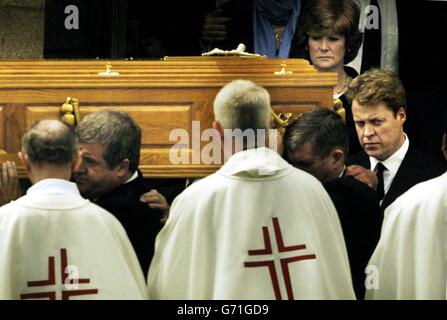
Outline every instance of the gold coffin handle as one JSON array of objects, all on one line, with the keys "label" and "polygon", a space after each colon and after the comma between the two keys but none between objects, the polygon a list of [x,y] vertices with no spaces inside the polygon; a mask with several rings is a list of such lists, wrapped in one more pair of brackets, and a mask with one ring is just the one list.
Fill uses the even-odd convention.
[{"label": "gold coffin handle", "polygon": [[288,127],[292,124],[299,118],[300,118],[302,114],[285,113],[281,113],[277,114],[272,110],[272,113],[275,125],[274,127],[283,135]]},{"label": "gold coffin handle", "polygon": [[66,102],[62,105],[61,110],[62,116],[61,120],[65,123],[71,126],[75,126],[78,125],[81,119],[78,99],[67,97]]},{"label": "gold coffin handle", "polygon": [[344,122],[346,123],[346,111],[344,107],[343,102],[339,99],[335,99],[333,108],[334,112],[335,112],[340,115]]}]

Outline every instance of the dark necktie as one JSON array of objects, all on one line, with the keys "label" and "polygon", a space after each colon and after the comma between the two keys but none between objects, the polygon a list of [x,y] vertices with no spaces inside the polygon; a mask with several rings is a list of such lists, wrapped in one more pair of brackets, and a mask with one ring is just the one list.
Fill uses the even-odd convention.
[{"label": "dark necktie", "polygon": [[386,169],[386,168],[383,164],[379,162],[376,167],[376,174],[378,179],[378,183],[376,191],[377,196],[380,202],[381,201],[382,201],[385,195],[384,180],[383,174]]},{"label": "dark necktie", "polygon": [[[372,68],[380,68],[381,64],[381,34],[382,20],[379,6],[377,0],[371,0],[370,5],[379,8],[379,12],[378,17],[372,15],[373,11],[370,10],[367,18],[367,22],[364,33],[363,48],[362,62],[361,69],[361,74],[368,70]],[[373,28],[371,27],[377,25],[370,20],[375,18],[379,18],[378,29]]]}]

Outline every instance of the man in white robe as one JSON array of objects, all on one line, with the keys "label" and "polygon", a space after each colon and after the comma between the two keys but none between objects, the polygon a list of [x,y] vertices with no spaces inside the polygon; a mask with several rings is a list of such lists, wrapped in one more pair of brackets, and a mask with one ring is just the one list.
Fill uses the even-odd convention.
[{"label": "man in white robe", "polygon": [[46,120],[33,125],[22,139],[22,151],[19,155],[33,184],[25,196],[0,208],[0,300],[23,300],[46,299],[52,300],[89,299],[143,299],[147,297],[144,279],[137,258],[122,226],[111,214],[81,197],[76,184],[69,182],[72,167],[76,158],[75,132],[57,120]]},{"label": "man in white robe", "polygon": [[[369,263],[366,299],[383,300],[392,300],[396,299],[409,300],[443,300],[447,299],[447,172],[440,177],[418,184],[398,198],[386,211],[380,241]],[[447,150],[447,143],[445,137],[443,150]]]},{"label": "man in white robe", "polygon": [[[348,260],[342,232],[336,211],[328,195],[320,183],[312,176],[291,166],[274,151],[264,147],[250,148],[246,145],[243,151],[233,150],[233,154],[218,172],[192,185],[174,200],[167,223],[157,238],[155,252],[148,278],[149,297],[155,299],[263,299],[267,300],[308,299],[354,299]],[[270,98],[266,90],[249,81],[237,80],[222,89],[215,101],[215,127],[228,143],[224,129],[259,129],[268,131],[270,123]]]}]

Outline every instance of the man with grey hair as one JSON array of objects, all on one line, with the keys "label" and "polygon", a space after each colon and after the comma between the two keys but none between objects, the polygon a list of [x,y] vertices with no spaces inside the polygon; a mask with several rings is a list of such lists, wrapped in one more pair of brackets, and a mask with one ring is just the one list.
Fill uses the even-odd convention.
[{"label": "man with grey hair", "polygon": [[[214,103],[214,111],[216,119],[220,119],[214,123],[226,128],[231,129],[236,128],[244,131],[248,129],[269,129],[270,125],[270,113],[271,113],[269,93],[263,88],[258,86],[254,86],[252,82],[239,80],[230,85],[224,87],[217,96]],[[240,113],[243,109],[243,114]]]},{"label": "man with grey hair", "polygon": [[[74,179],[82,194],[113,214],[121,223],[126,231],[139,259],[144,274],[146,275],[153,255],[155,238],[161,227],[160,220],[162,212],[152,208],[140,201],[140,197],[146,192],[150,190],[138,168],[140,159],[141,135],[141,130],[138,125],[127,113],[115,110],[101,110],[85,117],[76,129],[76,134],[78,139],[80,160],[74,171]],[[167,207],[166,199],[156,191],[154,192]]]},{"label": "man with grey hair", "polygon": [[[146,298],[144,278],[139,267],[137,258],[122,226],[110,213],[81,197],[76,185],[70,182],[73,167],[76,161],[76,140],[73,130],[58,120],[43,120],[31,126],[22,139],[22,151],[18,154],[33,185],[23,197],[0,208],[0,278],[0,300],[7,299],[58,299],[67,300],[75,297],[83,299],[142,299]],[[39,281],[44,277],[48,277],[47,281]]]},{"label": "man with grey hair", "polygon": [[256,132],[258,136],[254,143],[239,143],[239,147],[222,147],[232,152],[218,172],[197,182],[184,191],[174,202],[166,225],[157,238],[156,249],[149,273],[148,281],[149,297],[155,299],[269,299],[354,299],[346,250],[341,229],[334,206],[320,183],[312,176],[291,166],[274,151],[265,147],[266,143],[263,139],[269,136],[271,118],[270,97],[265,89],[249,81],[237,80],[226,85],[217,95],[214,106],[216,120],[213,125],[225,145],[240,138],[234,131],[247,131]]}]

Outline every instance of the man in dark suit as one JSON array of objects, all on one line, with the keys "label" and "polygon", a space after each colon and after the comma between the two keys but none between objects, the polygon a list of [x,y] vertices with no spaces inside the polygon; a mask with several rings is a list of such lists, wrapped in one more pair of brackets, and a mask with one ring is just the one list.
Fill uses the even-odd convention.
[{"label": "man in dark suit", "polygon": [[446,164],[432,159],[416,149],[411,142],[403,129],[406,118],[406,92],[401,82],[394,73],[380,70],[372,70],[355,79],[349,86],[348,96],[352,103],[352,110],[360,143],[364,151],[352,157],[348,162],[360,165],[375,172],[378,176],[377,196],[381,204],[382,212],[398,197],[416,184],[436,177],[445,172]]},{"label": "man in dark suit", "polygon": [[84,118],[76,129],[80,159],[74,171],[74,179],[82,195],[110,212],[120,221],[127,233],[139,260],[143,273],[147,275],[154,249],[155,238],[161,228],[160,220],[164,211],[168,210],[166,199],[156,191],[152,191],[156,205],[160,209],[153,209],[140,201],[140,196],[150,190],[138,169],[140,156],[141,136],[141,130],[137,123],[127,114],[123,112],[110,110],[104,110],[91,114]]},{"label": "man in dark suit", "polygon": [[[364,283],[365,277],[365,269],[379,239],[381,224],[379,206],[374,189],[369,186],[375,187],[377,181],[375,175],[368,170],[359,168],[346,168],[345,159],[348,152],[348,140],[347,129],[340,116],[333,112],[325,109],[317,109],[304,114],[288,128],[284,137],[286,153],[285,157],[292,165],[313,175],[323,183],[337,210],[345,238],[355,293],[358,299],[362,299],[365,291]],[[366,183],[346,174],[350,171],[355,171],[356,177],[360,179]]]}]

